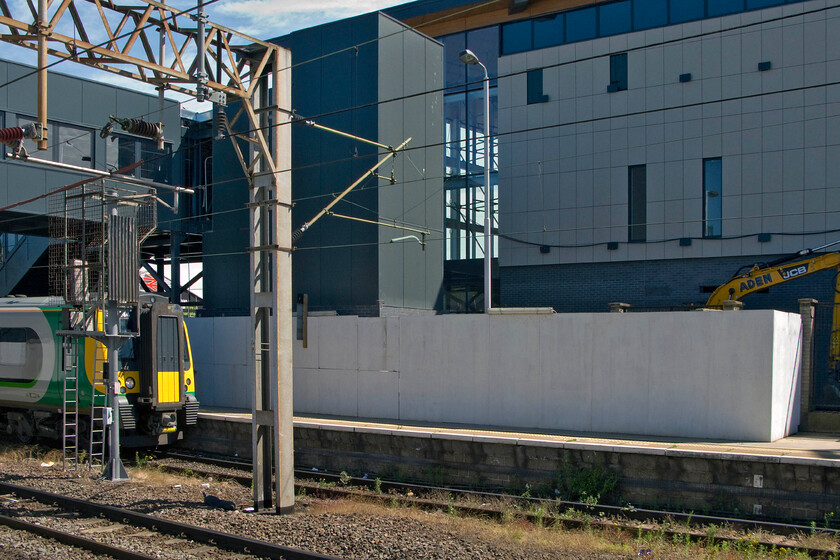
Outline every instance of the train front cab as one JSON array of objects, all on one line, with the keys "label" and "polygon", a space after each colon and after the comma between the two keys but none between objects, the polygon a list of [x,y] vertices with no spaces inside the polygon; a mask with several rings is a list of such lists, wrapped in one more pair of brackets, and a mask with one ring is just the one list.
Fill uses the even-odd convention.
[{"label": "train front cab", "polygon": [[131,341],[120,351],[121,365],[120,382],[124,391],[120,398],[120,419],[123,443],[128,446],[167,445],[183,438],[184,428],[196,424],[199,404],[195,396],[195,379],[189,337],[180,307],[170,304],[161,298],[156,298],[149,303],[142,303],[140,309],[140,337]]}]

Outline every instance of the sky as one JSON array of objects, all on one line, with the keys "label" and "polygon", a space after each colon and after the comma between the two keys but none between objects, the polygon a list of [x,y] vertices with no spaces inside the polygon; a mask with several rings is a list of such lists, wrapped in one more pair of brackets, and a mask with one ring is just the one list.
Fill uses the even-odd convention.
[{"label": "sky", "polygon": [[[406,2],[398,0],[218,0],[206,7],[209,21],[259,39],[269,39],[287,34],[296,30],[346,18]],[[153,94],[154,89],[139,82],[70,62],[60,62],[51,71],[71,74]],[[36,66],[36,51],[0,42],[0,58]],[[13,18],[23,21],[31,18],[24,0],[9,0]],[[167,0],[166,4],[182,10],[187,10],[196,6],[195,0]],[[97,13],[90,11],[95,9],[92,4],[77,2],[83,22],[87,17],[96,18]],[[211,109],[208,103],[186,102],[185,108],[198,112]],[[167,97],[184,102],[188,100],[168,92]],[[104,41],[107,37],[90,37],[95,42]],[[71,29],[60,30],[68,34],[74,33]],[[56,62],[51,57],[49,62]]]}]

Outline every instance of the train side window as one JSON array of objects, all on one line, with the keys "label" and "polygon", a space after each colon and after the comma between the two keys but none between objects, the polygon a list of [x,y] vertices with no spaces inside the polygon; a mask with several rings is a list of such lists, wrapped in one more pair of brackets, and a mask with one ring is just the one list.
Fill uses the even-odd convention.
[{"label": "train side window", "polygon": [[7,328],[0,328],[0,381],[20,383],[28,383],[34,381],[40,373],[42,362],[42,355],[41,342],[37,334],[33,329],[24,327],[22,328],[11,327]]}]

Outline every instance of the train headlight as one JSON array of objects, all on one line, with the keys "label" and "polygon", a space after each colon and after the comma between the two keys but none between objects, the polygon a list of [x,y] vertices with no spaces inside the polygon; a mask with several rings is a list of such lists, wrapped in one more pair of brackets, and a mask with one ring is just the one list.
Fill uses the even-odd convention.
[{"label": "train headlight", "polygon": [[135,386],[135,382],[134,378],[128,376],[125,380],[125,386],[128,390],[132,390]]},{"label": "train headlight", "polygon": [[186,384],[187,386],[191,385],[191,379],[187,378],[186,380]]}]

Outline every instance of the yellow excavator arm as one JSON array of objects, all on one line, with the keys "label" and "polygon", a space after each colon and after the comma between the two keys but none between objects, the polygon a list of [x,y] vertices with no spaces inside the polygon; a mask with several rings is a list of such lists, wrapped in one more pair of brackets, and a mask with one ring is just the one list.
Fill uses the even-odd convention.
[{"label": "yellow excavator arm", "polygon": [[[778,261],[765,265],[755,265],[747,272],[739,274],[720,286],[712,293],[707,302],[706,306],[720,306],[726,300],[738,300],[751,293],[783,283],[827,269],[840,269],[840,252],[832,252],[823,254],[807,259],[791,262]],[[806,250],[799,253],[813,252],[815,250]]]},{"label": "yellow excavator arm", "polygon": [[840,323],[840,252],[823,253],[813,257],[792,262],[795,258],[813,254],[817,251],[839,243],[838,241],[812,249],[805,249],[791,256],[781,258],[771,263],[755,265],[746,272],[737,274],[714,291],[706,303],[708,307],[721,306],[725,300],[738,300],[751,293],[828,269],[833,269],[839,271],[835,277],[833,317],[829,351],[829,370],[835,379],[834,384],[835,390],[840,397]]}]

